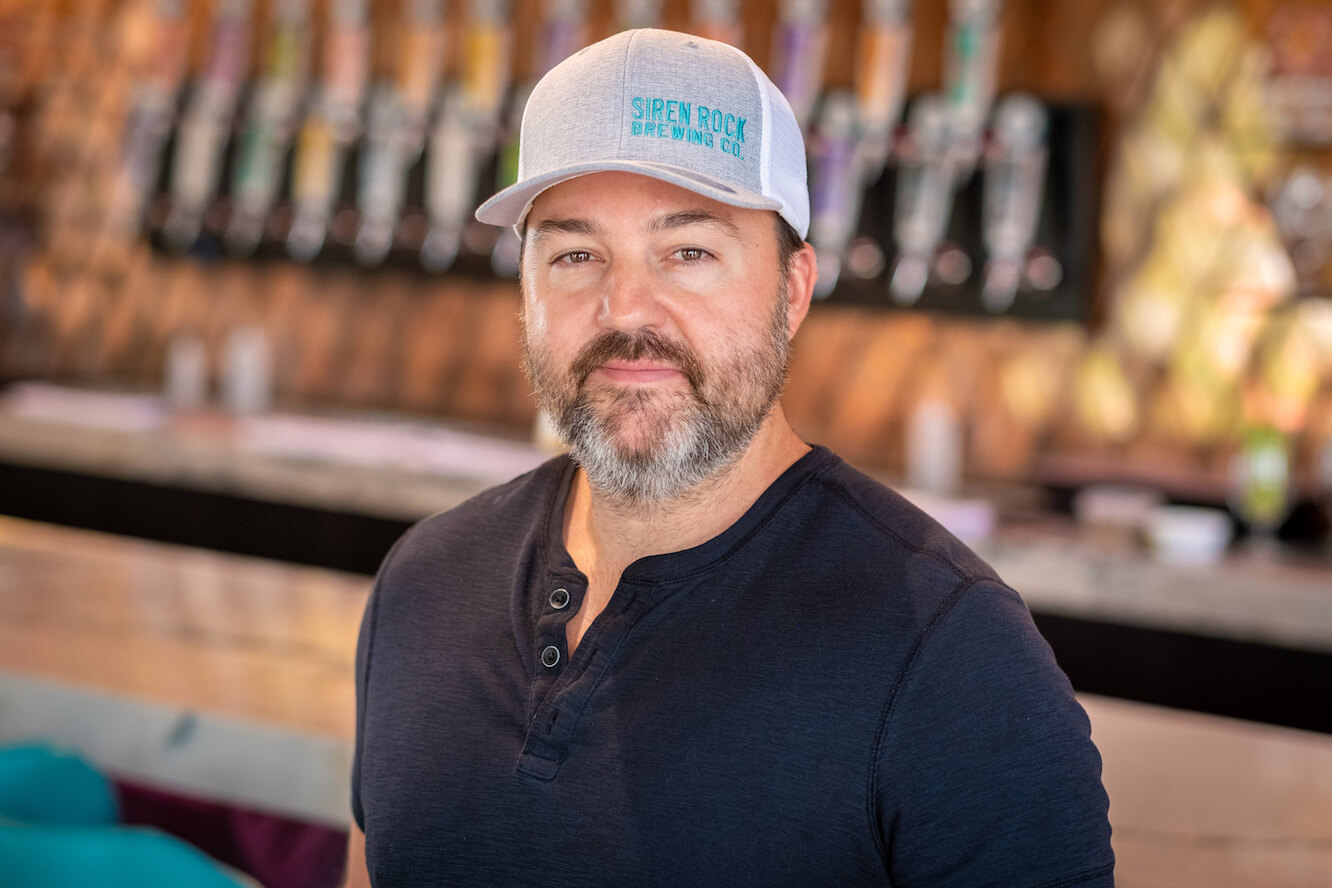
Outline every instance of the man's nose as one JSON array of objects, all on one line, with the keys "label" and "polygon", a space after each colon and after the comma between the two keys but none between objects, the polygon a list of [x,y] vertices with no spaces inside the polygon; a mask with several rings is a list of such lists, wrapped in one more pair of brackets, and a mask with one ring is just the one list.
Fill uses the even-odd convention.
[{"label": "man's nose", "polygon": [[597,320],[603,328],[628,332],[660,326],[664,319],[664,308],[661,301],[660,281],[655,279],[650,269],[642,263],[618,262],[608,277]]}]

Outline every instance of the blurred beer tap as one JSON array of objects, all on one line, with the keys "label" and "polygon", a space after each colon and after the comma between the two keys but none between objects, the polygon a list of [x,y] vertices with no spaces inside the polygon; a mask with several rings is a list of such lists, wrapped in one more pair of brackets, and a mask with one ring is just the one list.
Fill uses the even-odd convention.
[{"label": "blurred beer tap", "polygon": [[955,169],[951,147],[948,104],[939,94],[928,94],[916,99],[910,108],[906,133],[899,148],[893,223],[894,238],[898,253],[890,284],[891,296],[898,305],[909,306],[918,302],[929,279],[931,266],[948,226],[954,193]]},{"label": "blurred beer tap", "polygon": [[251,254],[263,237],[268,216],[276,201],[282,182],[287,153],[294,135],[310,72],[310,31],[309,0],[280,0],[273,8],[271,25],[263,52],[263,67],[249,107],[232,174],[232,212],[225,235],[227,246],[233,253]]},{"label": "blurred beer tap", "polygon": [[220,0],[215,8],[205,66],[194,88],[178,133],[170,186],[171,208],[162,232],[167,243],[181,251],[192,247],[200,234],[203,217],[220,184],[222,161],[231,132],[239,95],[247,74],[250,60],[251,0]]},{"label": "blurred beer tap", "polygon": [[825,99],[815,135],[811,142],[811,206],[810,243],[815,247],[818,266],[818,278],[814,295],[821,299],[830,294],[837,284],[847,246],[858,224],[863,190],[857,153],[856,98],[849,90],[831,92]]},{"label": "blurred beer tap", "polygon": [[378,85],[372,94],[361,161],[357,201],[360,219],[353,253],[359,263],[369,266],[380,264],[392,248],[405,201],[408,172],[420,157],[424,146],[431,100],[441,71],[443,50],[442,7],[440,0],[414,0],[406,5],[402,20],[399,63],[395,78]]},{"label": "blurred beer tap", "polygon": [[176,121],[178,100],[186,75],[188,48],[187,20],[184,0],[159,0],[154,4],[153,29],[153,54],[144,77],[136,86],[125,121],[122,150],[110,181],[105,228],[108,239],[123,242],[135,237],[141,229],[148,200],[156,186],[166,143]]},{"label": "blurred beer tap", "polygon": [[987,256],[981,300],[987,310],[998,313],[1011,307],[1022,282],[1027,254],[1032,245],[1040,216],[1047,164],[1046,136],[1048,115],[1043,105],[1029,94],[1011,94],[996,105],[990,140],[985,153],[982,216],[982,237]]},{"label": "blurred beer tap", "polygon": [[470,211],[477,178],[479,162],[473,132],[469,129],[461,85],[452,84],[446,89],[440,112],[429,135],[425,181],[425,204],[429,225],[421,250],[421,263],[427,270],[435,272],[445,271],[452,266],[460,250],[463,229]]},{"label": "blurred beer tap", "polygon": [[372,92],[367,114],[366,135],[361,148],[357,200],[359,221],[352,252],[362,266],[374,266],[382,262],[392,246],[396,227],[404,201],[406,164],[413,158],[411,139],[411,129],[405,123],[406,115],[395,85],[386,82],[377,85]]},{"label": "blurred beer tap", "polygon": [[662,0],[616,0],[614,7],[614,16],[616,27],[620,30],[660,27]]},{"label": "blurred beer tap", "polygon": [[467,20],[464,31],[460,97],[462,101],[461,110],[484,137],[481,143],[487,151],[492,149],[512,80],[514,29],[510,21],[512,6],[511,0],[469,0]]},{"label": "blurred beer tap", "polygon": [[726,43],[744,49],[744,32],[740,17],[737,0],[691,0],[691,29],[700,36]]},{"label": "blurred beer tap", "polygon": [[[510,106],[509,114],[497,159],[495,189],[499,191],[518,181],[519,143],[522,117],[533,83],[515,90]],[[491,268],[499,276],[505,278],[517,278],[521,252],[521,239],[512,227],[500,229],[491,254]]]},{"label": "blurred beer tap", "polygon": [[[539,46],[535,54],[538,62],[526,84],[514,90],[509,99],[508,111],[502,129],[497,138],[498,148],[495,187],[497,192],[517,181],[518,144],[522,116],[526,100],[537,80],[552,68],[588,43],[587,0],[547,0],[545,17],[538,37]],[[507,228],[499,231],[491,253],[491,268],[499,277],[516,278],[521,244],[516,232]],[[628,13],[617,6],[616,18]]]},{"label": "blurred beer tap", "polygon": [[1000,45],[999,19],[1002,0],[950,0],[944,71],[944,89],[948,104],[952,149],[957,155],[958,170],[964,179],[970,176],[980,155],[985,126],[995,94]]},{"label": "blurred beer tap", "polygon": [[474,198],[482,165],[496,150],[501,136],[501,122],[511,80],[512,56],[512,30],[509,23],[510,3],[472,0],[465,32],[461,82],[447,87],[442,107],[428,138],[425,183],[429,225],[421,251],[421,264],[430,271],[443,271],[452,266],[459,252],[475,206]]},{"label": "blurred beer tap", "polygon": [[901,115],[910,61],[912,35],[911,0],[866,0],[862,5],[862,20],[856,43],[856,92],[859,133],[858,153],[863,182],[868,185],[879,179],[892,152],[894,132]]},{"label": "blurred beer tap", "polygon": [[587,0],[547,0],[544,6],[546,10],[538,38],[538,47],[536,51],[537,65],[530,73],[530,81],[533,83],[566,58],[586,45],[588,41],[587,14]]},{"label": "blurred beer tap", "polygon": [[334,208],[339,196],[348,149],[361,133],[361,117],[367,89],[370,57],[370,33],[366,0],[332,0],[329,26],[323,52],[321,79],[315,98],[298,134],[292,174],[293,221],[286,240],[288,254],[301,261],[312,260],[323,247]]},{"label": "blurred beer tap", "polygon": [[796,119],[803,130],[807,130],[823,85],[824,64],[827,40],[827,0],[780,0],[774,32],[773,61],[774,82],[788,99]]},{"label": "blurred beer tap", "polygon": [[401,50],[396,73],[398,93],[405,116],[405,123],[418,133],[422,145],[437,95],[444,68],[446,49],[445,9],[443,0],[407,0],[399,29]]}]

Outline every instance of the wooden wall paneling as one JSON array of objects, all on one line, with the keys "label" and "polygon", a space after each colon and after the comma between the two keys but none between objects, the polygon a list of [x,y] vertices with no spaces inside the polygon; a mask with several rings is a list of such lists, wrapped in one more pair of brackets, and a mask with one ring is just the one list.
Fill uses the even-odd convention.
[{"label": "wooden wall paneling", "polygon": [[788,383],[783,396],[783,408],[797,431],[809,440],[823,440],[833,411],[842,374],[857,360],[860,352],[869,345],[873,336],[871,314],[860,309],[818,306],[811,311],[794,339]]},{"label": "wooden wall paneling", "polygon": [[92,347],[91,331],[98,327],[99,316],[104,309],[106,298],[105,288],[99,278],[80,275],[62,286],[62,299],[56,327],[56,340],[55,363],[59,373],[85,378],[91,375],[92,365],[90,352]]},{"label": "wooden wall paneling", "polygon": [[165,350],[174,335],[181,333],[200,335],[203,313],[200,309],[201,303],[213,295],[213,270],[196,262],[177,259],[163,259],[166,282],[163,297],[153,318],[151,351],[155,354],[153,374],[160,374]]},{"label": "wooden wall paneling", "polygon": [[1105,6],[1125,0],[1081,0],[1077,2],[1060,2],[1056,0],[1005,0],[1002,21],[1003,31],[999,82],[1001,92],[1020,90],[1033,92],[1045,98],[1075,101],[1095,101],[1097,89],[1088,50],[1094,25]]},{"label": "wooden wall paneling", "polygon": [[521,330],[521,297],[516,288],[506,287],[496,295],[491,304],[491,313],[495,336],[500,337],[492,372],[500,407],[495,418],[507,427],[527,432],[531,430],[536,419],[537,409],[531,386],[522,367]]},{"label": "wooden wall paneling", "polygon": [[[967,413],[967,436],[966,463],[971,473],[983,477],[1017,477],[1025,474],[1033,457],[1040,425],[1025,420],[1006,390],[1009,384],[1005,377],[1017,361],[1038,360],[1050,353],[1048,344],[1036,329],[1022,329],[1010,324],[989,331],[986,343],[987,372],[976,378]],[[1059,369],[1052,363],[1047,368],[1052,375]]]},{"label": "wooden wall paneling", "polygon": [[126,272],[108,295],[110,303],[102,336],[97,346],[97,363],[102,373],[112,376],[132,377],[130,357],[138,336],[140,326],[145,323],[146,299],[144,284],[148,273],[149,259],[146,246],[130,251]]},{"label": "wooden wall paneling", "polygon": [[350,351],[346,363],[348,369],[344,392],[346,400],[354,404],[386,406],[394,401],[397,363],[393,357],[400,344],[400,331],[404,324],[403,314],[408,304],[406,291],[410,284],[400,272],[357,273],[360,297],[352,319],[354,333],[350,341]]},{"label": "wooden wall paneling", "polygon": [[3,347],[0,373],[17,376],[40,375],[50,360],[55,319],[51,293],[54,279],[49,263],[39,254],[18,272],[20,308],[16,323],[5,331],[6,337]]},{"label": "wooden wall paneling", "polygon": [[519,306],[516,288],[481,285],[474,290],[470,306],[470,324],[473,337],[470,360],[465,363],[456,387],[453,407],[459,416],[469,419],[510,425],[518,422],[520,417],[533,417],[535,413],[524,382],[520,385]]},{"label": "wooden wall paneling", "polygon": [[942,90],[942,79],[945,35],[948,10],[948,0],[915,0],[912,9],[912,33],[911,56],[908,77],[908,96]]},{"label": "wooden wall paneling", "polygon": [[447,415],[463,415],[458,407],[460,394],[477,354],[477,343],[479,335],[480,300],[487,297],[476,282],[450,281],[442,285],[448,299],[455,303],[455,323],[449,328],[441,332],[447,345],[446,353],[448,358],[442,378],[438,380],[439,386],[437,401],[440,410]]},{"label": "wooden wall paneling", "polygon": [[280,397],[298,398],[303,349],[298,331],[303,328],[302,309],[302,295],[309,286],[310,268],[293,263],[280,262],[258,268],[251,310],[258,313],[256,320],[264,331],[270,345],[270,365],[274,394]]},{"label": "wooden wall paneling", "polygon": [[1003,320],[960,321],[941,324],[938,338],[939,354],[939,368],[946,385],[964,412],[975,408],[977,391],[981,381],[992,369],[993,351],[991,344],[997,333],[1009,326]]},{"label": "wooden wall paneling", "polygon": [[827,438],[852,459],[879,466],[900,465],[902,448],[902,415],[915,387],[917,370],[938,343],[937,324],[926,315],[879,315],[869,322],[874,334],[854,362],[844,368],[837,392],[836,402],[827,427]]},{"label": "wooden wall paneling", "polygon": [[124,303],[130,327],[126,333],[122,349],[108,357],[111,372],[118,374],[123,372],[126,379],[139,383],[148,382],[156,378],[157,368],[156,356],[158,328],[158,317],[162,311],[165,297],[171,285],[171,272],[161,258],[144,247],[119,286],[120,298]]},{"label": "wooden wall paneling", "polygon": [[476,410],[476,397],[472,396],[470,400],[463,393],[477,372],[474,365],[480,358],[478,345],[482,336],[482,302],[489,295],[482,285],[475,282],[450,281],[446,286],[450,298],[457,301],[457,323],[450,329],[443,332],[449,342],[447,371],[440,388],[440,408],[445,414],[474,418],[467,410]]},{"label": "wooden wall paneling", "polygon": [[343,271],[319,268],[311,270],[300,293],[300,326],[289,332],[289,341],[299,341],[302,354],[299,371],[295,377],[296,394],[303,399],[335,403],[341,399],[347,380],[347,360],[354,338],[359,335],[356,316],[361,294],[355,277]]},{"label": "wooden wall paneling", "polygon": [[220,377],[228,337],[234,330],[246,327],[257,327],[263,331],[268,347],[270,382],[275,393],[277,377],[273,367],[280,358],[282,349],[262,323],[263,304],[270,296],[272,282],[269,275],[249,262],[226,261],[218,264],[214,271],[214,285],[203,301],[203,319],[197,330],[210,363],[213,377]]},{"label": "wooden wall paneling", "polygon": [[82,295],[88,291],[77,287],[82,281],[80,277],[62,275],[57,268],[56,273],[51,275],[46,289],[50,330],[49,368],[51,372],[60,373],[65,371],[64,361],[68,341],[76,321],[75,315],[81,304]]},{"label": "wooden wall paneling", "polygon": [[60,273],[72,275],[82,273],[86,261],[93,225],[88,213],[85,198],[94,184],[86,170],[73,168],[64,170],[54,169],[47,197],[44,203],[45,240],[44,247],[54,266]]},{"label": "wooden wall paneling", "polygon": [[38,258],[17,271],[18,287],[18,310],[11,318],[11,323],[0,328],[0,376],[12,376],[20,378],[29,375],[39,375],[39,370],[45,363],[49,346],[51,319],[49,310],[44,307],[47,301],[45,291],[49,284],[49,272],[44,261]]},{"label": "wooden wall paneling", "polygon": [[404,342],[399,354],[401,384],[399,402],[407,409],[424,412],[443,411],[458,348],[455,338],[456,331],[462,324],[464,309],[463,300],[459,298],[456,287],[447,287],[437,280],[422,286],[414,293],[410,321],[403,329]]}]

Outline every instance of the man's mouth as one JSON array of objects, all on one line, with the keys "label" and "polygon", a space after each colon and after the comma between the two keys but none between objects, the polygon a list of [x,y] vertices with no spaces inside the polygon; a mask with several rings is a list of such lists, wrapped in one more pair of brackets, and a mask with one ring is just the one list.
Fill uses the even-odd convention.
[{"label": "man's mouth", "polygon": [[660,362],[612,360],[604,363],[595,369],[596,374],[608,381],[623,384],[650,384],[684,376],[683,371],[672,365]]},{"label": "man's mouth", "polygon": [[644,331],[634,337],[619,331],[602,334],[587,345],[578,356],[570,368],[572,377],[580,387],[594,375],[599,378],[618,385],[654,385],[682,376],[696,391],[701,383],[702,374],[697,362],[687,349],[655,333]]}]

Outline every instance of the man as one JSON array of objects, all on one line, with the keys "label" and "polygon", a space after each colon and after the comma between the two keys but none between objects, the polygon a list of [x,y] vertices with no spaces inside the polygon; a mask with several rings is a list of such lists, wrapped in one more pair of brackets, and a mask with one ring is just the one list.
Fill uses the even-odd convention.
[{"label": "man", "polygon": [[675,32],[646,30],[621,33],[566,59],[533,90],[523,122],[519,182],[482,205],[477,218],[522,232],[524,359],[540,404],[567,440],[571,454],[414,527],[385,559],[364,619],[357,660],[358,713],[350,863],[353,884],[381,885],[677,885],[1110,886],[1113,864],[1099,762],[1086,718],[1017,595],[971,552],[898,496],[795,434],[779,406],[790,340],[807,314],[815,277],[801,136],[785,99],[749,59],[733,48]]}]

